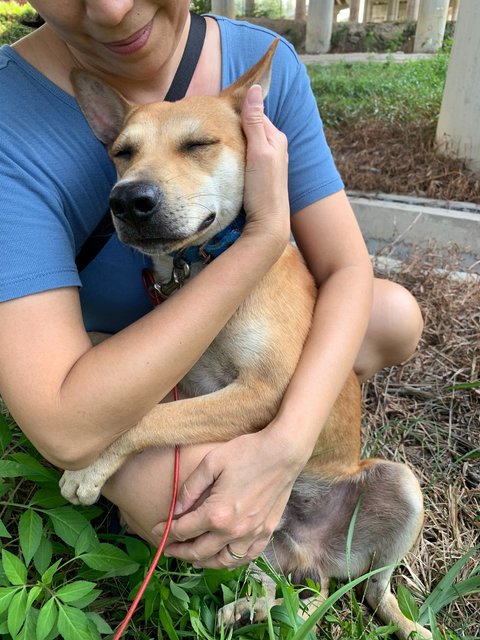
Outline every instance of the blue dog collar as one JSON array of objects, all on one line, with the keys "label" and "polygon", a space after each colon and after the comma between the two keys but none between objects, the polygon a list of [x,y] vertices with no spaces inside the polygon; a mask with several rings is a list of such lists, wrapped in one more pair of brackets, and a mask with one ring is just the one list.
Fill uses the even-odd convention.
[{"label": "blue dog collar", "polygon": [[183,260],[190,264],[197,262],[206,264],[217,257],[229,247],[237,240],[241,233],[245,224],[246,217],[243,209],[233,222],[205,243],[201,245],[188,247],[177,252],[170,254],[172,257]]}]

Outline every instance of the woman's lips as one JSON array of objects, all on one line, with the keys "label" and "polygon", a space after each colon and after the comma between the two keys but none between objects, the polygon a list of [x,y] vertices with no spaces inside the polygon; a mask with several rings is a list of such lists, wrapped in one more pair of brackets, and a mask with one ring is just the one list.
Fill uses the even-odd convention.
[{"label": "woman's lips", "polygon": [[122,41],[103,43],[105,47],[115,53],[126,55],[134,53],[140,50],[147,42],[151,33],[153,26],[153,18],[148,24],[141,29]]}]

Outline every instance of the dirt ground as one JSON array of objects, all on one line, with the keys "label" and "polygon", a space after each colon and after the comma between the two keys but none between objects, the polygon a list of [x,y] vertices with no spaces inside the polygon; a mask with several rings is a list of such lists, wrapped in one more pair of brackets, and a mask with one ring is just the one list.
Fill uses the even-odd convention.
[{"label": "dirt ground", "polygon": [[[364,453],[409,463],[414,468],[421,482],[425,498],[426,516],[424,531],[417,549],[408,558],[396,577],[423,601],[449,569],[478,542],[480,531],[480,463],[479,454],[480,432],[480,388],[469,384],[480,379],[480,280],[473,278],[463,280],[453,277],[459,263],[454,246],[447,257],[433,244],[418,248],[406,261],[388,273],[378,267],[377,276],[390,278],[406,286],[417,298],[425,318],[425,330],[416,354],[406,364],[382,371],[364,386]],[[461,163],[435,155],[431,135],[418,125],[393,131],[380,124],[339,132],[327,130],[327,137],[348,190],[402,194],[480,204],[480,175],[468,171]],[[480,597],[478,593],[456,599],[437,616],[437,622],[463,636],[480,637]],[[478,554],[467,563],[457,579],[465,579],[480,562]]]},{"label": "dirt ground", "polygon": [[480,173],[474,173],[466,169],[462,161],[452,159],[440,156],[434,149],[434,131],[421,123],[414,123],[400,127],[394,128],[384,123],[378,122],[345,128],[341,131],[327,129],[326,134],[337,165],[348,190],[401,194],[480,204]]},{"label": "dirt ground", "polygon": [[[429,594],[447,571],[479,541],[480,527],[480,389],[468,384],[480,378],[480,281],[473,278],[462,281],[451,276],[456,270],[457,261],[453,248],[448,263],[434,247],[421,247],[396,270],[386,273],[380,269],[376,275],[390,278],[406,286],[416,297],[422,309],[425,322],[424,334],[416,354],[405,364],[382,371],[364,386],[364,444],[366,453],[408,463],[413,467],[421,483],[425,501],[426,515],[424,530],[417,549],[407,559],[397,579],[423,599],[425,594]],[[461,636],[480,637],[480,593],[459,597],[437,617],[438,623],[452,629]],[[459,579],[465,579],[480,562],[478,552],[460,574]]]}]

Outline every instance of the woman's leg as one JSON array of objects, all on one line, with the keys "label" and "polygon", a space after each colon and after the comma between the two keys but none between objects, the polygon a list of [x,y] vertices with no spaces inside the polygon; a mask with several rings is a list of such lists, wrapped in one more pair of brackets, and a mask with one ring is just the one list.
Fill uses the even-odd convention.
[{"label": "woman's leg", "polygon": [[374,296],[371,316],[366,335],[355,364],[355,370],[360,380],[364,381],[383,368],[389,366],[403,362],[413,354],[419,342],[423,328],[423,321],[420,309],[414,297],[404,288],[400,285],[390,281],[376,278],[374,284]]},{"label": "woman's leg", "polygon": [[[107,483],[102,490],[103,495],[119,507],[121,515],[129,529],[157,547],[159,542],[158,536],[152,536],[152,530],[155,525],[167,519],[172,494],[174,465],[174,449],[150,448],[141,453],[131,457]],[[180,461],[179,488],[183,484],[190,474],[210,450],[214,448],[216,444],[203,444],[195,446],[182,447],[180,453]]]}]

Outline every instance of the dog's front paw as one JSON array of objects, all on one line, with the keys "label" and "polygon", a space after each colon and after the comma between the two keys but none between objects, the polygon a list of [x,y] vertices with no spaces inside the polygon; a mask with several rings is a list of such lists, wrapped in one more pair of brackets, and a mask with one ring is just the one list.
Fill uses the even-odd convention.
[{"label": "dog's front paw", "polygon": [[72,471],[65,471],[59,483],[62,496],[74,504],[90,505],[94,503],[98,500],[102,488],[107,478],[97,471],[93,465],[84,469]]}]

